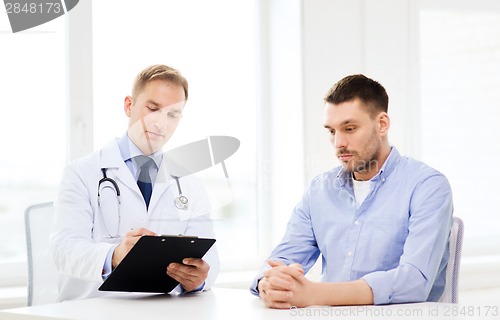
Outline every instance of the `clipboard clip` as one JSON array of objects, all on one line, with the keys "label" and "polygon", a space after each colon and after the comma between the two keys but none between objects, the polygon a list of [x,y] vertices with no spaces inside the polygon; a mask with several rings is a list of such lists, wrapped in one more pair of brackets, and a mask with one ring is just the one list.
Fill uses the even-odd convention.
[{"label": "clipboard clip", "polygon": [[191,238],[196,239],[199,237],[197,236],[185,235],[181,234],[175,235],[169,235],[164,234],[160,235],[157,236],[161,237],[174,237]]}]

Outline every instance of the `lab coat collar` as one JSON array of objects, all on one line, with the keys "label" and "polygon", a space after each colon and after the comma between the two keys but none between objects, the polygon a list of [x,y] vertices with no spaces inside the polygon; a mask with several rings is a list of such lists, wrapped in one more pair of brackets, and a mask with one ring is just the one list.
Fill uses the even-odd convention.
[{"label": "lab coat collar", "polygon": [[[101,149],[101,168],[112,168],[117,169],[115,177],[111,176],[113,179],[120,180],[122,183],[142,197],[142,195],[132,174],[122,158],[118,144],[118,139],[114,139]],[[153,189],[149,206],[149,210],[153,210],[161,196],[170,186],[174,181],[167,172],[165,167],[165,163],[162,159]]]},{"label": "lab coat collar", "polygon": [[118,139],[114,139],[108,143],[101,149],[100,154],[100,158],[101,168],[117,168],[121,170],[124,169],[128,170],[126,165],[121,156],[120,150],[118,144]]},{"label": "lab coat collar", "polygon": [[142,196],[137,184],[130,171],[123,160],[121,156],[120,150],[118,144],[118,139],[113,139],[101,149],[100,154],[100,163],[101,168],[114,169],[118,169],[113,177],[110,172],[109,177],[114,179],[119,180],[126,186],[137,193]]}]

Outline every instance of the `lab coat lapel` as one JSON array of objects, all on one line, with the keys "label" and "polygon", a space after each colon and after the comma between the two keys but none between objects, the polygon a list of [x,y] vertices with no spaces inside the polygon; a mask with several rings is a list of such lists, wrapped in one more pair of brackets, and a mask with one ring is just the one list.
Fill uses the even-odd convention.
[{"label": "lab coat lapel", "polygon": [[160,165],[153,189],[149,206],[150,210],[154,209],[157,204],[161,198],[162,194],[171,186],[174,180],[167,172],[164,159],[166,158],[164,156]]},{"label": "lab coat lapel", "polygon": [[111,176],[110,177],[118,181],[121,181],[121,183],[142,197],[142,195],[138,187],[137,183],[134,179],[132,174],[122,158],[118,144],[116,139],[109,143],[102,149],[101,160],[101,168],[112,168],[116,169],[115,177]]}]

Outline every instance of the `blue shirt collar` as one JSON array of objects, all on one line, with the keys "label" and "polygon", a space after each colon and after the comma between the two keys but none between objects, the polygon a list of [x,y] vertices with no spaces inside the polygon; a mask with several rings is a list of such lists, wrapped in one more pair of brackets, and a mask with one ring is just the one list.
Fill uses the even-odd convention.
[{"label": "blue shirt collar", "polygon": [[[139,148],[135,145],[126,132],[118,141],[118,144],[123,161],[125,162],[134,158],[135,157],[143,154]],[[154,161],[158,169],[160,167],[163,155],[162,149],[154,153],[150,156]]]},{"label": "blue shirt collar", "polygon": [[[388,157],[377,174],[369,181],[375,182],[381,180],[383,183],[387,177],[391,174],[401,159],[401,155],[395,147],[391,147],[390,153]],[[341,187],[346,184],[351,180],[351,172],[347,172],[342,166],[337,175],[337,179]]]}]

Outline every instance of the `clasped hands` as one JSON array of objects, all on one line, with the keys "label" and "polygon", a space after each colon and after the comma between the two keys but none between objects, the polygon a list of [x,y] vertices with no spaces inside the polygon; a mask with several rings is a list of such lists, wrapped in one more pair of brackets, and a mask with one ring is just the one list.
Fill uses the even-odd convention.
[{"label": "clasped hands", "polygon": [[275,261],[267,261],[272,268],[266,271],[263,277],[258,284],[259,295],[267,307],[281,309],[288,309],[293,306],[298,307],[302,307],[309,306],[314,304],[315,285],[316,283],[309,280],[304,276],[304,272],[301,265],[296,263],[287,266],[283,262]]},{"label": "clasped hands", "polygon": [[[208,276],[208,272],[211,267],[204,260],[196,258],[187,258],[182,261],[182,264],[178,263],[172,263],[167,266],[166,273],[181,284],[185,291],[192,291],[200,287],[204,282]],[[115,248],[112,259],[113,270],[117,266],[140,238],[141,236],[146,235],[157,236],[154,232],[144,228],[138,228],[130,231],[124,236],[120,244]]]}]

